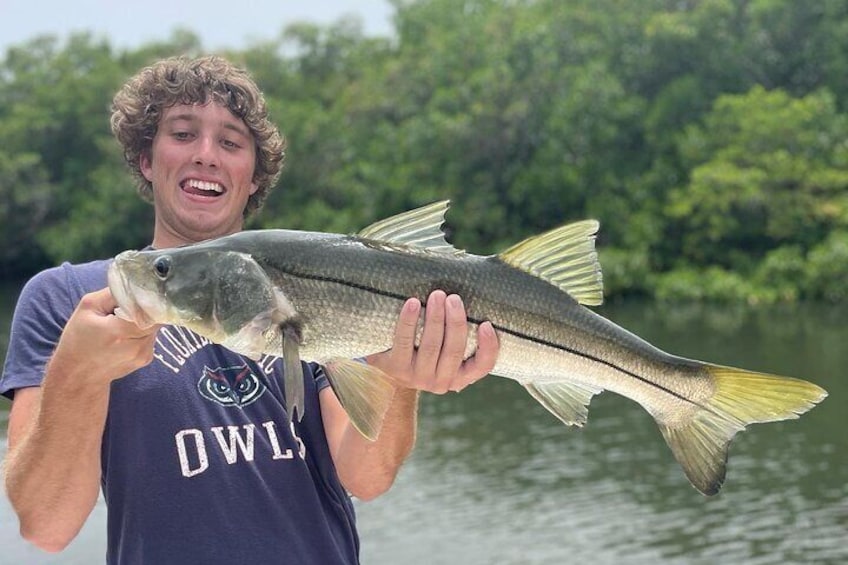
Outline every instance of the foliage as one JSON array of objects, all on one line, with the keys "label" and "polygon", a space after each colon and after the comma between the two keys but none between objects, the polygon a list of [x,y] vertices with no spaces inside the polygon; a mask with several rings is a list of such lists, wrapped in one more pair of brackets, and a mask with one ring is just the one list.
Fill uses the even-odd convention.
[{"label": "foliage", "polygon": [[0,149],[0,192],[3,196],[0,200],[0,232],[3,244],[0,248],[0,256],[4,278],[29,264],[45,260],[39,255],[39,251],[30,244],[37,235],[38,229],[46,216],[49,206],[49,200],[52,190],[39,155],[31,153],[18,153],[12,156]]},{"label": "foliage", "polygon": [[[690,299],[756,303],[804,300],[845,301],[842,281],[848,273],[848,117],[848,6],[837,0],[803,3],[786,0],[639,0],[395,0],[395,36],[388,38],[365,37],[357,20],[341,20],[327,27],[301,23],[281,30],[278,36],[225,55],[249,68],[263,88],[272,115],[290,140],[281,184],[249,227],[288,227],[350,232],[372,220],[437,199],[453,199],[447,227],[455,244],[477,253],[494,252],[522,238],[570,220],[596,216],[602,223],[599,245],[608,296],[647,295],[669,300]],[[8,50],[0,66],[0,218],[3,222],[3,272],[28,273],[59,260],[85,260],[148,243],[152,209],[137,198],[108,128],[109,100],[122,81],[144,64],[165,55],[204,53],[200,38],[189,30],[177,30],[166,40],[121,52],[85,33],[64,41],[42,36]]]},{"label": "foliage", "polygon": [[811,298],[822,299],[835,302],[845,300],[848,295],[848,289],[846,289],[846,280],[848,280],[848,231],[838,231],[830,234],[826,239],[811,250],[808,257],[809,267],[806,273],[805,290]]}]

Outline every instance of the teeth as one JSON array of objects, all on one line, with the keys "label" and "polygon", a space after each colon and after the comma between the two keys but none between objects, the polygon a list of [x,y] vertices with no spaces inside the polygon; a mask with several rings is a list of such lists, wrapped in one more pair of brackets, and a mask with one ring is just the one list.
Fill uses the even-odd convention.
[{"label": "teeth", "polygon": [[223,192],[223,187],[219,184],[214,182],[210,182],[193,179],[187,180],[187,185],[200,190],[221,193]]}]

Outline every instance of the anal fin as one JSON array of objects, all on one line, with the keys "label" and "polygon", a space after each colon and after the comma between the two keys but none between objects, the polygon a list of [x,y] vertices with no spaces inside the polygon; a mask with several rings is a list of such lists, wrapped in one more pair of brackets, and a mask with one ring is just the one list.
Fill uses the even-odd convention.
[{"label": "anal fin", "polygon": [[565,424],[570,425],[582,426],[586,423],[588,415],[588,405],[594,395],[602,391],[603,389],[578,384],[557,382],[548,384],[528,383],[524,385],[530,394],[535,399]]}]

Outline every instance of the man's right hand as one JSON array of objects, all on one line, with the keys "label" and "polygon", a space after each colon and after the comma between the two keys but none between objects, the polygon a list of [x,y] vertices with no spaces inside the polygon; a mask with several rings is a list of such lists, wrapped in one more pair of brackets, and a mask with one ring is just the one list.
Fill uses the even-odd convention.
[{"label": "man's right hand", "polygon": [[58,363],[77,379],[81,379],[78,384],[106,384],[148,364],[153,360],[153,349],[159,325],[143,329],[115,315],[116,301],[107,287],[83,297],[67,323],[50,363]]},{"label": "man's right hand", "polygon": [[107,288],[84,296],[69,319],[47,366],[42,386],[16,390],[9,417],[5,483],[8,497],[19,518],[21,535],[46,551],[60,551],[76,536],[95,504],[100,490],[102,436],[109,403],[110,383],[151,362],[158,326],[143,329],[114,315],[117,303]]}]

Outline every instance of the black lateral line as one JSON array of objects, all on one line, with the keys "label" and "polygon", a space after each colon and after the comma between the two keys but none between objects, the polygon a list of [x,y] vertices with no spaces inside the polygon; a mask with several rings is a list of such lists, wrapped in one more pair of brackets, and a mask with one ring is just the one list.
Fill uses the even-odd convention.
[{"label": "black lateral line", "polygon": [[[550,347],[603,365],[633,378],[643,383],[654,387],[678,399],[697,406],[707,411],[714,412],[711,408],[679,394],[675,391],[649,380],[636,373],[630,371],[611,362],[581,351],[550,341],[527,335],[493,323],[493,327],[497,330],[542,346]],[[322,282],[334,283],[386,297],[404,301],[410,297],[401,294],[383,290],[355,282],[326,276],[312,275],[289,271],[283,271],[288,274],[298,278]],[[487,320],[468,318],[469,322],[479,325]],[[424,299],[419,298],[423,303]]]}]

